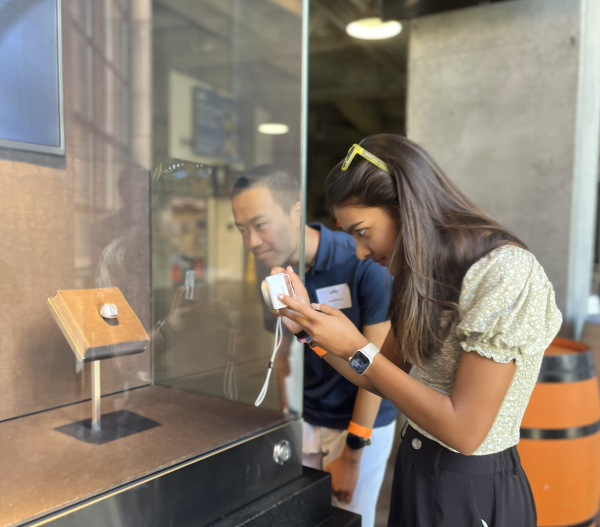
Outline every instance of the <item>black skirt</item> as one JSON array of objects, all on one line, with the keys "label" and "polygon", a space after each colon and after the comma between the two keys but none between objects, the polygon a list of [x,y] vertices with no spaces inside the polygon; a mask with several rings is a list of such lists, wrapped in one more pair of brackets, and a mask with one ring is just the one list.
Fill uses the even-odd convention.
[{"label": "black skirt", "polygon": [[522,467],[515,447],[493,454],[481,456],[466,456],[451,451],[408,426],[406,433],[400,446],[396,460],[388,527],[535,527],[537,523],[535,506],[530,486]]}]

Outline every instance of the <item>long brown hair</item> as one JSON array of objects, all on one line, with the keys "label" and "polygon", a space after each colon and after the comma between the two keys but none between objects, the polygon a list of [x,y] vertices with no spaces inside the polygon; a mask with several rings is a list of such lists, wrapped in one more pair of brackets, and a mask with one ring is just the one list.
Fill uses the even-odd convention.
[{"label": "long brown hair", "polygon": [[[438,352],[447,334],[441,323],[444,311],[450,311],[449,316],[456,318],[459,313],[458,301],[463,278],[471,265],[494,249],[506,244],[514,244],[526,248],[518,238],[488,216],[468,199],[448,177],[422,147],[402,136],[382,134],[368,137],[361,142],[361,146],[387,163],[391,170],[391,176],[359,156],[355,157],[347,171],[342,171],[340,162],[327,177],[327,200],[330,207],[356,204],[367,207],[381,207],[397,222],[398,234],[388,261],[389,272],[394,276],[389,315],[402,358],[422,367]],[[448,323],[445,329],[449,330],[452,324]]]}]

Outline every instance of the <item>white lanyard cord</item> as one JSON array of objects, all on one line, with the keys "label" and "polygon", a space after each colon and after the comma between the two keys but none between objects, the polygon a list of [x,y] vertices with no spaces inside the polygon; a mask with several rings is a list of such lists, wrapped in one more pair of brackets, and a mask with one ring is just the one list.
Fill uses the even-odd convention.
[{"label": "white lanyard cord", "polygon": [[282,317],[278,317],[276,326],[274,346],[273,352],[270,360],[266,379],[261,391],[255,403],[256,408],[261,405],[266,395],[271,374],[274,364],[276,354],[282,342],[283,337],[282,324]]}]

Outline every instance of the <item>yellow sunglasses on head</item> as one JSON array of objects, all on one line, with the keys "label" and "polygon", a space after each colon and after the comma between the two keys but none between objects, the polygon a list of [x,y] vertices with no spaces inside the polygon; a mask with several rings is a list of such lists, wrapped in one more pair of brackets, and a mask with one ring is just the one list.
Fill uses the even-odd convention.
[{"label": "yellow sunglasses on head", "polygon": [[389,167],[386,163],[357,144],[354,144],[349,150],[347,155],[342,165],[341,170],[346,171],[354,158],[357,154],[361,156],[373,164],[386,173],[391,174],[391,171]]}]

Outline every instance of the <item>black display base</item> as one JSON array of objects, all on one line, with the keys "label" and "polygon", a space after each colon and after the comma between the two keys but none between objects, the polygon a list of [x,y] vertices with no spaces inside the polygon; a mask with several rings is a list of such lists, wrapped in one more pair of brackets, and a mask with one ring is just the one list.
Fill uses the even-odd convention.
[{"label": "black display base", "polygon": [[357,514],[332,506],[332,514],[331,518],[324,523],[320,527],[361,527],[362,523],[361,516]]},{"label": "black display base", "polygon": [[[74,527],[204,527],[277,490],[302,476],[301,453],[301,421],[293,421],[219,449],[184,461],[178,465],[165,466],[162,471],[148,474],[123,486],[110,488],[103,494],[83,497],[69,507],[25,521],[9,522],[0,521],[0,525],[15,526]],[[231,402],[212,399],[212,406],[204,413],[192,412],[187,417],[196,427],[190,431],[191,442],[201,446],[207,434],[216,428],[211,422],[221,426],[232,422],[227,418],[213,419],[224,402],[229,407]],[[112,451],[120,452],[117,441],[100,446],[84,444],[52,430],[52,436],[60,436],[75,449],[80,445],[84,445],[91,458],[99,451],[103,454],[97,458],[110,460],[107,469],[110,475],[119,469],[108,455]],[[123,449],[128,457],[137,453],[130,440],[167,432],[168,412],[173,412],[174,405],[166,405],[165,411],[155,420],[163,425],[123,439]],[[276,464],[273,451],[286,440],[291,446],[291,458],[282,465]],[[176,437],[167,437],[158,450],[166,455],[163,459],[171,459],[173,446],[177,446]],[[57,472],[62,478],[58,488],[72,484],[73,477],[65,477],[74,473],[59,465]],[[239,405],[240,412],[234,422],[243,422],[244,416],[250,413],[245,405]],[[91,478],[88,468],[93,463],[83,460],[80,471]],[[0,470],[0,490],[5,490],[4,473]],[[5,510],[0,507],[0,520],[4,519]],[[169,395],[162,388],[157,395]],[[0,491],[0,502],[7,500]],[[279,413],[265,410],[269,415]],[[45,494],[40,499],[44,504]],[[0,469],[3,459],[0,455]]]},{"label": "black display base", "polygon": [[331,478],[330,474],[303,466],[303,474],[299,477],[241,508],[210,524],[210,527],[272,527],[276,526],[295,527],[361,527],[361,517],[356,514],[331,506]]},{"label": "black display base", "polygon": [[92,419],[88,419],[72,423],[55,428],[57,431],[86,443],[101,445],[141,432],[160,426],[160,423],[126,410],[119,410],[101,416],[101,430],[97,431],[92,431],[91,426]]}]

